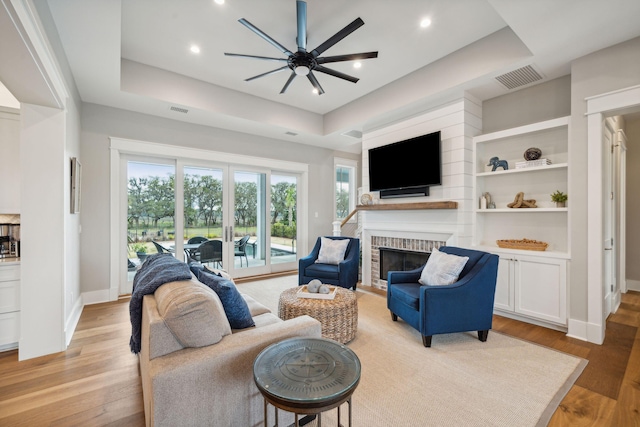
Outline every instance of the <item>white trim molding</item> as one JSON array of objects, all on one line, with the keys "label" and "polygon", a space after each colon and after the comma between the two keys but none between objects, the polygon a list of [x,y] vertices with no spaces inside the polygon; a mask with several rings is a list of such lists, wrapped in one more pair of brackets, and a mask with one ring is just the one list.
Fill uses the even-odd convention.
[{"label": "white trim molding", "polygon": [[[640,85],[585,98],[587,105],[587,128],[588,168],[589,172],[587,180],[588,195],[587,206],[588,217],[587,222],[588,235],[587,264],[588,271],[587,298],[587,321],[584,328],[589,342],[600,344],[604,341],[606,325],[604,291],[603,287],[604,279],[604,272],[603,247],[604,242],[603,225],[604,216],[603,209],[603,195],[602,191],[603,181],[603,146],[602,139],[604,118],[629,108],[640,106]],[[573,319],[569,322],[578,322]]]}]

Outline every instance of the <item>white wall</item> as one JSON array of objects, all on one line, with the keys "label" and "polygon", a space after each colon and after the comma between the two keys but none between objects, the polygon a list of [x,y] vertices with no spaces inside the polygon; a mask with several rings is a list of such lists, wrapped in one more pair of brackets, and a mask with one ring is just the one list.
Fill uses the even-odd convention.
[{"label": "white wall", "polygon": [[638,190],[640,187],[640,114],[635,114],[633,120],[626,119],[625,131],[627,138],[627,169],[626,186],[627,190],[626,201],[626,217],[627,215],[626,230],[626,276],[628,288],[640,291],[640,263],[634,261],[640,259],[640,222],[636,220],[640,217],[640,197],[638,197]]},{"label": "white wall", "polygon": [[[64,350],[65,346],[64,324],[65,252],[65,217],[64,211],[66,196],[64,175],[66,162],[64,139],[64,112],[56,109],[22,103],[21,114],[21,167],[22,171],[21,190],[22,195],[21,216],[21,335],[19,345],[19,358],[22,360]],[[29,173],[37,170],[41,173]]]},{"label": "white wall", "polygon": [[298,244],[301,254],[308,252],[318,236],[332,234],[333,206],[333,157],[337,156],[359,161],[359,155],[292,143],[156,117],[92,104],[84,104],[82,114],[82,135],[81,147],[83,162],[83,202],[81,246],[81,280],[83,293],[107,292],[109,288],[109,207],[109,137],[116,137],[224,152],[305,163],[309,165],[309,222],[308,242]]}]

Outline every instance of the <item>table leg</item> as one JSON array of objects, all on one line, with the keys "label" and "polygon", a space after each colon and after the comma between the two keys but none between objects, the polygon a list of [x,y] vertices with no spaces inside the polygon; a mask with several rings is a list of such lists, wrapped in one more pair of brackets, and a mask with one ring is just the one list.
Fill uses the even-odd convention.
[{"label": "table leg", "polygon": [[268,406],[266,399],[263,399],[264,405],[264,427],[268,427],[268,411],[267,404]]}]

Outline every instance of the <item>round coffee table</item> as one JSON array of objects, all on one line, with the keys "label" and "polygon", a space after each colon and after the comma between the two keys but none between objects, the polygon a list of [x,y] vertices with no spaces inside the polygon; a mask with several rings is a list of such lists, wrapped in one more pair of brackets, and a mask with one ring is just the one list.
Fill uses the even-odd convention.
[{"label": "round coffee table", "polygon": [[344,344],[352,340],[355,336],[357,330],[358,316],[357,300],[353,291],[338,287],[334,299],[322,299],[302,298],[297,295],[301,287],[296,287],[285,290],[281,294],[279,300],[278,316],[285,321],[306,314],[321,322],[322,336]]},{"label": "round coffee table", "polygon": [[256,358],[253,366],[254,380],[264,399],[264,426],[268,424],[268,403],[275,407],[275,425],[278,425],[278,408],[295,414],[295,426],[299,425],[298,415],[318,415],[317,426],[321,426],[322,412],[338,407],[338,425],[340,425],[340,405],[346,402],[349,409],[348,418],[350,427],[352,420],[351,397],[360,380],[361,366],[358,357],[351,349],[332,340],[320,338],[290,338],[265,348]]}]

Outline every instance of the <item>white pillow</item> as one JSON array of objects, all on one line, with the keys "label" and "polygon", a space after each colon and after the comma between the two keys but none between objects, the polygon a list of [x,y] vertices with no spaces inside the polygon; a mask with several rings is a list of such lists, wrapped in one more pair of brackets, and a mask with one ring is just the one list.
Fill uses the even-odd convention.
[{"label": "white pillow", "polygon": [[332,239],[324,237],[321,237],[321,245],[316,263],[332,264],[336,265],[343,261],[350,239]]},{"label": "white pillow", "polygon": [[429,257],[425,267],[418,282],[423,285],[434,286],[440,286],[453,284],[457,281],[460,274],[470,257],[463,257],[445,253],[439,251],[436,247]]}]

